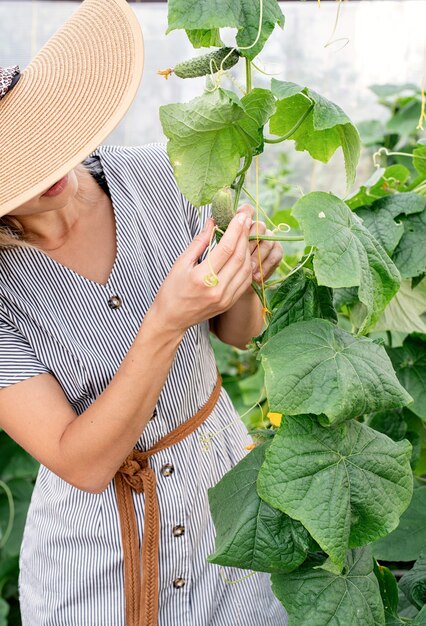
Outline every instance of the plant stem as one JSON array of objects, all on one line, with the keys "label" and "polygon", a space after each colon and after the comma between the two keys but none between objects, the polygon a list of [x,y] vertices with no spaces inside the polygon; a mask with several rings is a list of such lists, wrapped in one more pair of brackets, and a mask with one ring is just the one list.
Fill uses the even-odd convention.
[{"label": "plant stem", "polygon": [[272,241],[304,241],[304,236],[279,235],[249,235],[249,241],[265,240]]},{"label": "plant stem", "polygon": [[252,153],[251,150],[249,155],[245,157],[244,165],[236,175],[236,178],[240,177],[243,174],[248,170],[252,162]]},{"label": "plant stem", "polygon": [[386,332],[386,335],[388,343],[388,347],[391,348],[392,348],[392,335],[390,331],[388,329]]},{"label": "plant stem", "polygon": [[269,137],[264,137],[264,142],[267,143],[274,144],[279,143],[286,140],[294,134],[307,117],[314,107],[314,103],[311,104],[301,117],[291,129],[284,135],[275,139],[267,138]]},{"label": "plant stem", "polygon": [[246,65],[245,64],[246,74],[246,94],[250,93],[252,89],[252,76],[251,61],[250,59],[246,57],[245,59]]}]

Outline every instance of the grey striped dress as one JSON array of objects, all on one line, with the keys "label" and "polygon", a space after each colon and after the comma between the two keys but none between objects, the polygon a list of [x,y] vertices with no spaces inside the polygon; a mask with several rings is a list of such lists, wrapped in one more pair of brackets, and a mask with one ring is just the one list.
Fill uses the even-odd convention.
[{"label": "grey striped dress", "polygon": [[[98,159],[112,200],[116,225],[117,256],[106,285],[89,280],[35,249],[9,249],[0,253],[0,388],[48,371],[55,376],[76,414],[81,414],[102,392],[110,382],[131,345],[157,291],[178,256],[186,249],[206,218],[208,206],[201,217],[179,191],[163,144],[151,144],[133,147],[101,145],[90,157]],[[157,477],[161,519],[159,603],[159,626],[281,626],[287,623],[286,613],[271,592],[268,575],[257,573],[233,585],[226,581],[244,578],[246,571],[206,563],[206,557],[214,548],[214,530],[208,507],[207,491],[242,457],[249,438],[224,389],[217,405],[207,421],[190,437],[151,458]],[[124,626],[123,563],[117,506],[113,483],[101,494],[90,494],[73,487],[41,465],[30,506],[21,551],[20,595],[23,626]],[[144,450],[197,411],[206,401],[216,381],[216,367],[206,322],[186,331],[153,415],[136,446]],[[140,535],[143,527],[144,495],[134,495]],[[217,432],[207,451],[202,444],[201,435]],[[123,306],[111,308],[112,296],[120,297]]]}]

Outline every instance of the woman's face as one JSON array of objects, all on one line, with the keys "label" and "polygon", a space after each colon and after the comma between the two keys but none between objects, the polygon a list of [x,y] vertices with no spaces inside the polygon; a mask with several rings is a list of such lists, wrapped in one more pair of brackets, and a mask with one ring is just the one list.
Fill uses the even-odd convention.
[{"label": "woman's face", "polygon": [[[69,202],[77,193],[79,186],[79,181],[77,173],[74,168],[60,181],[53,186],[16,208],[8,214],[18,217],[32,215],[49,211],[60,209],[66,206]],[[49,191],[49,195],[45,194]]]}]

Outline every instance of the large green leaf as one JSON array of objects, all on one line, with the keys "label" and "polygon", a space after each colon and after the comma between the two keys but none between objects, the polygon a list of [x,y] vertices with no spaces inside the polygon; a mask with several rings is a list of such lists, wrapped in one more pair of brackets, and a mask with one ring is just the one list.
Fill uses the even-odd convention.
[{"label": "large green leaf", "polygon": [[280,511],[271,507],[259,498],[256,489],[256,480],[265,455],[267,444],[258,445],[230,471],[222,479],[217,485],[209,490],[209,501],[213,519],[216,529],[216,538],[215,553],[207,557],[209,561],[217,564],[267,572],[290,571],[298,567],[306,558],[309,548],[312,548],[312,540],[303,525]]},{"label": "large green leaf", "polygon": [[422,212],[400,218],[404,228],[404,233],[393,255],[393,260],[400,272],[403,278],[408,278],[420,276],[426,273],[426,256],[425,252],[426,230],[426,208]]},{"label": "large green leaf", "polygon": [[411,499],[413,479],[410,466],[411,446],[407,441],[394,442],[386,436],[356,421],[350,421],[330,429],[321,427],[316,420],[307,415],[292,417],[283,417],[281,425],[268,450],[258,478],[258,494],[269,504],[301,522],[337,567],[343,568],[346,550],[372,541],[394,530],[398,524],[400,515],[407,507]]},{"label": "large green leaf", "polygon": [[409,407],[411,411],[424,420],[426,420],[426,342],[414,337],[408,337],[404,342],[402,347],[387,350],[399,381],[412,397],[415,401]]},{"label": "large green leaf", "polygon": [[315,246],[314,269],[319,284],[337,288],[358,286],[358,298],[364,304],[366,309],[362,325],[359,330],[360,334],[368,332],[378,320],[386,306],[398,290],[400,282],[399,272],[380,244],[365,227],[358,216],[352,212],[344,202],[334,195],[322,192],[313,192],[296,201],[292,212],[303,228],[306,243]]},{"label": "large green leaf", "polygon": [[377,200],[367,207],[363,206],[356,209],[357,214],[361,217],[365,225],[390,256],[392,255],[404,232],[404,223],[400,220],[395,218],[401,215],[408,215],[421,212],[426,208],[426,199],[416,193],[412,192],[408,193],[396,194],[384,197]]},{"label": "large green leaf", "polygon": [[327,162],[338,148],[342,147],[344,157],[348,188],[354,183],[357,165],[360,152],[360,140],[358,132],[349,118],[340,107],[313,91],[296,84],[272,79],[271,86],[272,91],[278,101],[276,113],[270,118],[270,132],[277,135],[287,135],[307,111],[313,103],[313,108],[299,128],[288,138],[295,141],[296,150],[300,151],[307,150],[312,157],[323,162]]},{"label": "large green leaf", "polygon": [[386,330],[410,333],[417,332],[426,333],[426,324],[424,320],[421,316],[426,312],[426,279],[424,279],[412,289],[411,280],[407,279],[401,282],[400,289],[385,309],[381,317],[375,326],[373,331]]},{"label": "large green leaf", "polygon": [[388,561],[412,561],[417,559],[422,551],[426,548],[426,487],[422,487],[414,490],[412,499],[410,504],[406,511],[402,514],[398,527],[389,535],[378,540],[372,546],[374,555],[378,559]]},{"label": "large green leaf", "polygon": [[426,604],[426,551],[421,554],[411,570],[404,575],[401,579],[399,585],[401,589],[410,602],[420,609]]},{"label": "large green leaf", "polygon": [[322,318],[337,321],[337,315],[333,306],[333,297],[332,290],[326,287],[318,286],[312,273],[300,268],[282,283],[274,292],[269,303],[269,308],[272,312],[272,317],[267,327],[259,340],[265,342],[278,333],[285,327],[296,322],[318,318]]},{"label": "large green leaf", "polygon": [[373,571],[373,560],[368,548],[348,551],[344,571],[340,574],[334,574],[315,567],[315,563],[307,563],[291,574],[273,574],[271,578],[273,592],[285,607],[289,615],[288,626],[385,626],[383,607],[378,583]]},{"label": "large green leaf", "polygon": [[[168,0],[168,26],[167,33],[176,29],[214,29],[222,27],[238,28],[237,45],[243,47],[250,46],[256,41],[260,19],[260,3],[252,0],[213,0],[196,0]],[[284,17],[277,0],[263,0],[262,26],[259,38],[254,46],[247,50],[241,50],[241,54],[251,59],[258,55],[277,24],[282,27],[284,26]]]},{"label": "large green leaf", "polygon": [[195,98],[188,103],[164,105],[160,107],[160,117],[164,132],[169,139],[167,150],[180,189],[192,204],[197,207],[210,202],[215,192],[220,188],[232,183],[240,167],[240,160],[247,150],[242,137],[242,131],[236,123],[245,115],[244,108],[223,89],[218,89]]},{"label": "large green leaf", "polygon": [[254,88],[252,91],[241,99],[241,103],[244,107],[246,114],[239,122],[239,126],[244,130],[253,148],[254,153],[257,154],[263,151],[263,128],[275,110],[275,101],[274,97],[270,91],[266,89]]},{"label": "large green leaf", "polygon": [[221,39],[219,29],[196,29],[192,30],[187,30],[186,32],[189,39],[194,48],[209,47],[220,47],[224,45]]},{"label": "large green leaf", "polygon": [[411,398],[398,382],[384,348],[366,337],[356,338],[328,320],[315,319],[296,323],[286,327],[268,341],[259,351],[265,372],[265,380],[270,410],[290,415],[312,413],[320,416],[322,424],[336,423],[379,410],[395,408],[410,402]]}]

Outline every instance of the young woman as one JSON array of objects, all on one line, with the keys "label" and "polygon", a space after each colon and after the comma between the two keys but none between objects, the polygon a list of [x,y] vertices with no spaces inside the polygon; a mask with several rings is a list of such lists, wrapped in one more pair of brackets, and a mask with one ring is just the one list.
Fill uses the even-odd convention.
[{"label": "young woman", "polygon": [[[0,157],[0,175],[27,150],[39,150],[39,163],[27,158],[27,168],[16,166],[17,181],[9,177],[10,196],[0,194],[0,360],[0,426],[41,463],[27,519],[21,554],[20,594],[23,626],[245,626],[286,624],[285,611],[271,593],[268,576],[209,564],[206,557],[214,550],[214,532],[206,493],[242,456],[249,439],[225,391],[221,389],[209,337],[209,329],[225,342],[242,348],[262,327],[261,307],[249,284],[259,278],[258,250],[247,239],[255,230],[252,207],[242,205],[219,244],[211,251],[210,262],[219,278],[218,286],[208,287],[203,278],[211,271],[205,256],[214,225],[205,206],[201,214],[180,194],[163,144],[128,147],[100,145],[95,151],[90,146],[100,135],[90,131],[84,148],[74,140],[76,119],[82,119],[85,99],[66,86],[58,103],[45,103],[46,112],[32,121],[40,145],[26,147],[24,135],[10,136],[8,148]],[[52,43],[68,49],[70,32],[84,45],[86,30],[104,21],[105,47],[117,53],[109,25],[111,10],[122,10],[122,30],[132,18],[124,0],[88,0]],[[25,99],[29,80],[38,81],[29,71],[16,83],[10,73],[3,72],[4,93],[0,101],[0,125]],[[264,241],[259,246],[265,278],[273,272],[282,258],[281,247]],[[66,156],[60,141],[53,142],[56,161],[52,171],[39,169],[50,133],[60,133],[69,149]],[[74,112],[64,134],[58,127],[53,114],[64,115],[67,107]],[[92,96],[100,111],[107,87],[99,82]],[[43,59],[54,73],[65,69],[54,67],[45,47]],[[206,451],[201,437],[217,433]],[[75,65],[75,46],[68,54],[70,72]],[[147,462],[144,454],[157,445]],[[75,161],[64,176],[64,166]],[[78,160],[85,149],[89,158]]]}]

